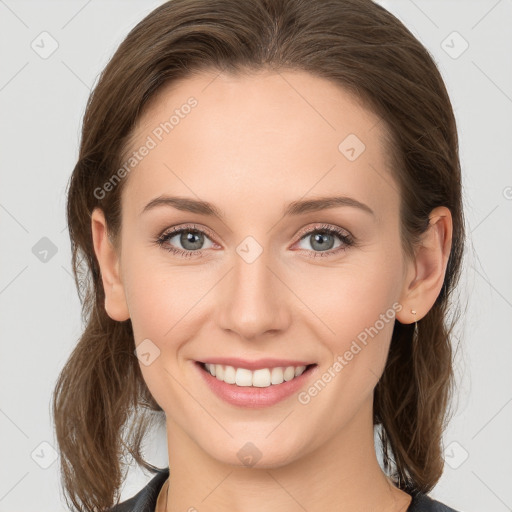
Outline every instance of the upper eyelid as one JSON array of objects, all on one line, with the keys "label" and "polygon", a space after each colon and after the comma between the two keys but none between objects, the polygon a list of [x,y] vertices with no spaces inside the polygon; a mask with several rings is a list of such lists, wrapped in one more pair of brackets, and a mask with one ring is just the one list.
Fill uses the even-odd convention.
[{"label": "upper eyelid", "polygon": [[183,231],[197,231],[202,232],[207,235],[211,238],[215,238],[208,228],[202,226],[188,225],[183,225],[185,226],[180,226],[167,229],[163,231],[159,238],[171,235],[174,235]]},{"label": "upper eyelid", "polygon": [[300,230],[298,234],[300,240],[304,236],[309,234],[313,232],[329,231],[340,236],[339,231],[346,233],[344,236],[352,238],[352,234],[346,229],[338,226],[335,226],[324,223],[318,223],[323,225],[312,226],[306,227]]}]

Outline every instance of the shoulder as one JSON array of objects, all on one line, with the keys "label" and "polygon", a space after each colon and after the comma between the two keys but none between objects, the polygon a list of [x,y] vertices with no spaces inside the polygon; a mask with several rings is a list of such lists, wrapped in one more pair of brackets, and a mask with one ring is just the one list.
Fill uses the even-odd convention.
[{"label": "shoulder", "polygon": [[149,481],[147,485],[140,490],[136,495],[127,500],[116,505],[107,512],[154,512],[158,495],[162,487],[169,475],[169,468],[164,468],[166,469],[159,470],[155,476]]},{"label": "shoulder", "polygon": [[429,496],[420,492],[413,494],[412,500],[408,509],[407,508],[407,512],[460,512],[440,502],[435,500]]}]

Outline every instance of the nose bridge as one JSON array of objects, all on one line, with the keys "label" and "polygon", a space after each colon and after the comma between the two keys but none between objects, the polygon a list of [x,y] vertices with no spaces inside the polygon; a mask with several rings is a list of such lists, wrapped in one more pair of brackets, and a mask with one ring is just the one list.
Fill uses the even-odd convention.
[{"label": "nose bridge", "polygon": [[253,338],[266,332],[283,329],[288,317],[285,310],[286,304],[283,295],[282,285],[270,269],[273,265],[271,251],[261,245],[254,237],[248,236],[237,246],[233,259],[233,271],[231,272],[223,291],[228,296],[219,302],[223,309],[220,315],[222,328],[234,331],[244,338]]}]

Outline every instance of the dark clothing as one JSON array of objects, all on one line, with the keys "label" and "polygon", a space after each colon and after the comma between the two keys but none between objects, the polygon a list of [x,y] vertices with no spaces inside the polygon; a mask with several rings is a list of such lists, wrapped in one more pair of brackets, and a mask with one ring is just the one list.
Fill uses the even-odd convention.
[{"label": "dark clothing", "polygon": [[[169,475],[169,468],[165,468],[154,476],[152,480],[133,497],[113,507],[109,512],[155,512],[155,509],[158,495],[162,487]],[[412,495],[412,500],[407,512],[457,512],[457,511],[431,498],[427,494],[418,493]]]}]

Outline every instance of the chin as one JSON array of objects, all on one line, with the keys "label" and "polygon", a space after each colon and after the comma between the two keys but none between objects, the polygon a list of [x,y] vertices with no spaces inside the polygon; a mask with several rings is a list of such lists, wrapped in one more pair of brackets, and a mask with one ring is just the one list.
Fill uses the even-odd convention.
[{"label": "chin", "polygon": [[[222,443],[214,448],[211,446],[204,447],[205,451],[209,452],[211,457],[222,463],[238,467],[254,468],[259,469],[274,469],[287,465],[300,457],[300,447],[296,446],[284,445],[281,439],[277,437],[273,440],[265,439],[266,433],[258,439],[249,440],[246,435],[243,441],[235,439],[230,439],[227,443]],[[289,431],[286,436],[289,438]]]}]

